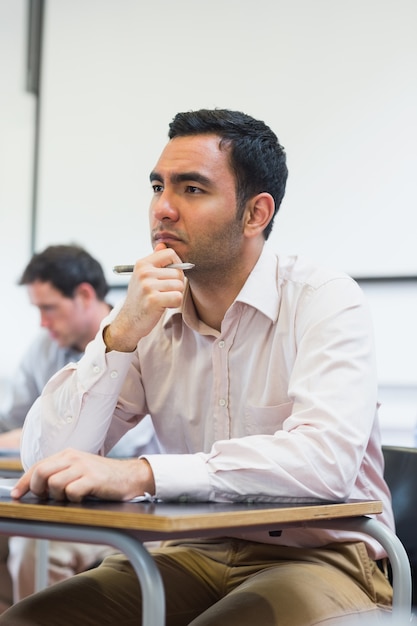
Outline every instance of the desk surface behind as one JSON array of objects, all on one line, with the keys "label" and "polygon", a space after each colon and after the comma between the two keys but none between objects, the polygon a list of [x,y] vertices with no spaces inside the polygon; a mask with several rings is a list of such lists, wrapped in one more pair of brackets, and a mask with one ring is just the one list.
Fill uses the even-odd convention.
[{"label": "desk surface behind", "polygon": [[0,476],[10,476],[12,475],[17,476],[23,473],[23,467],[20,458],[17,454],[8,454],[4,452],[0,454]]}]

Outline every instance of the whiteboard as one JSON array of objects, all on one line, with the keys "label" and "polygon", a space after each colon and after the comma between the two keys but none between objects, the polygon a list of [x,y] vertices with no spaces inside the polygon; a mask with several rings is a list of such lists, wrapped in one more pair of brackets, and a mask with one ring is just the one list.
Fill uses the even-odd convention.
[{"label": "whiteboard", "polygon": [[280,252],[302,254],[358,277],[417,275],[416,233],[417,229],[417,3],[413,0],[210,0],[210,4],[201,0],[56,0],[47,3],[42,70],[38,211],[36,227],[37,250],[49,244],[75,241],[87,247],[102,262],[113,285],[119,280],[110,270],[114,264],[131,263],[150,251],[147,211],[151,196],[148,175],[167,140],[168,124],[177,111],[215,107],[236,108],[264,120],[277,134],[288,154],[289,177],[287,192],[269,243]]}]

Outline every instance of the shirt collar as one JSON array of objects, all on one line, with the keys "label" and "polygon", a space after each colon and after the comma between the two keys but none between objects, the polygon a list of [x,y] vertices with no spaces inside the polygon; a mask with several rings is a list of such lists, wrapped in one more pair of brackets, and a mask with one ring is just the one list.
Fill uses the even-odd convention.
[{"label": "shirt collar", "polygon": [[278,272],[278,258],[265,244],[258,260],[236,299],[237,302],[241,302],[249,305],[258,310],[266,316],[270,318],[273,323],[278,319],[279,303]]},{"label": "shirt collar", "polygon": [[72,347],[65,347],[64,350],[65,358],[67,362],[76,362],[80,360],[84,353]]},{"label": "shirt collar", "polygon": [[[240,302],[248,305],[258,310],[266,316],[270,318],[273,323],[277,320],[279,308],[278,265],[278,258],[265,244],[264,246],[261,255],[236,298],[235,302]],[[170,309],[166,311],[164,319],[164,326],[166,326],[175,315],[182,315],[186,323],[193,328],[198,328],[200,332],[204,332],[202,322],[198,319],[192,299],[188,283],[187,281],[182,307],[175,309]]]}]

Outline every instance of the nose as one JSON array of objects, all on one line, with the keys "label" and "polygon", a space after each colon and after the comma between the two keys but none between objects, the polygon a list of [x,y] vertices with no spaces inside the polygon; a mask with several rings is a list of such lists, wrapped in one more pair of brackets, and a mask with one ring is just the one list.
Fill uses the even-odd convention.
[{"label": "nose", "polygon": [[43,312],[40,312],[40,326],[43,328],[49,328],[50,326],[50,321],[47,314]]},{"label": "nose", "polygon": [[164,220],[177,221],[179,218],[179,214],[176,201],[175,203],[175,194],[169,191],[165,188],[162,192],[154,196],[151,205],[151,212],[156,221],[160,221]]}]

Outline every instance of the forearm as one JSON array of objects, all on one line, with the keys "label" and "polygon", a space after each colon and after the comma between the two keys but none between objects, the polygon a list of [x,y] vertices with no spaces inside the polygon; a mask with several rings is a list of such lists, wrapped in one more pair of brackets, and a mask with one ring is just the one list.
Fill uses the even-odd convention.
[{"label": "forearm", "polygon": [[104,345],[99,338],[90,344],[91,348],[77,364],[70,364],[57,373],[46,385],[41,395],[28,413],[25,423],[21,449],[24,466],[28,467],[38,460],[68,447],[96,453],[102,449],[110,426],[123,382],[131,365],[132,355],[113,353],[106,358]]}]

